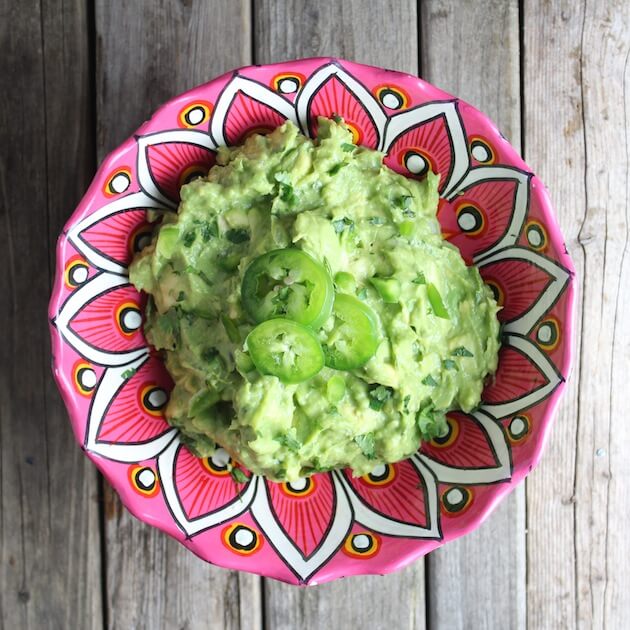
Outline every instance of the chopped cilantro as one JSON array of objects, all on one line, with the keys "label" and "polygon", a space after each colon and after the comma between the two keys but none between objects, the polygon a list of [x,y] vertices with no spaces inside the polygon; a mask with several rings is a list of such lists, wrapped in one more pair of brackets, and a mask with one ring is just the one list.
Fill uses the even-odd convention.
[{"label": "chopped cilantro", "polygon": [[344,152],[350,152],[354,151],[357,148],[356,145],[349,143],[342,143],[341,146],[340,144],[341,148]]},{"label": "chopped cilantro", "polygon": [[448,427],[444,413],[436,410],[430,405],[421,410],[415,418],[423,440],[429,441],[437,437],[441,437],[447,433]]},{"label": "chopped cilantro", "polygon": [[332,119],[337,123],[342,123],[343,121],[342,117],[337,114],[338,113],[333,113]]},{"label": "chopped cilantro", "polygon": [[341,162],[336,164],[328,170],[328,174],[332,176],[339,172],[343,167],[347,166],[347,162]]},{"label": "chopped cilantro", "polygon": [[230,474],[232,478],[235,482],[240,484],[244,484],[248,482],[248,478],[244,472],[239,468],[235,467],[230,470]]},{"label": "chopped cilantro", "polygon": [[368,220],[369,223],[375,225],[381,225],[385,223],[385,219],[383,217],[373,216],[375,217],[370,217]]},{"label": "chopped cilantro", "polygon": [[291,451],[296,452],[300,449],[302,445],[301,442],[291,435],[287,433],[275,437],[274,440],[281,444],[283,446],[287,448]]},{"label": "chopped cilantro", "polygon": [[332,224],[336,233],[340,233],[347,229],[351,232],[354,228],[354,223],[350,218],[344,217],[345,218],[333,221],[332,220]]},{"label": "chopped cilantro", "polygon": [[218,228],[216,222],[211,223],[203,223],[200,229],[200,232],[203,242],[207,242],[213,237],[218,237]]},{"label": "chopped cilantro", "polygon": [[130,368],[126,370],[121,375],[123,379],[128,379],[135,375],[137,371],[137,368]]},{"label": "chopped cilantro", "polygon": [[417,277],[412,280],[412,283],[420,285],[422,284],[426,284],[426,279],[423,273],[424,272],[419,272],[417,276]]},{"label": "chopped cilantro", "polygon": [[375,459],[375,446],[374,437],[372,433],[367,433],[365,434],[358,435],[353,439],[364,455],[369,459]]},{"label": "chopped cilantro", "polygon": [[433,378],[433,376],[429,374],[420,382],[425,385],[434,387],[438,385],[437,381]]},{"label": "chopped cilantro", "polygon": [[237,228],[228,230],[225,234],[226,238],[231,242],[235,244],[239,244],[250,240],[250,235],[248,230],[241,228]]},{"label": "chopped cilantro", "polygon": [[456,362],[450,359],[447,359],[443,361],[443,364],[444,368],[449,370],[456,369]]},{"label": "chopped cilantro", "polygon": [[393,388],[381,385],[376,386],[372,385],[368,395],[369,397],[369,405],[371,409],[378,411],[382,409],[387,401],[393,397]]},{"label": "chopped cilantro", "polygon": [[456,348],[451,352],[451,356],[468,357],[474,357],[474,354],[467,349],[466,347],[462,346]]},{"label": "chopped cilantro", "polygon": [[184,246],[188,248],[192,245],[195,240],[196,236],[195,232],[191,230],[185,233],[182,240]]},{"label": "chopped cilantro", "polygon": [[403,405],[404,411],[405,413],[409,413],[409,409],[408,406],[411,399],[411,397],[410,395],[406,395],[403,400]]},{"label": "chopped cilantro", "polygon": [[177,302],[181,302],[185,300],[186,299],[186,295],[184,291],[180,291],[176,299]]},{"label": "chopped cilantro", "polygon": [[286,183],[280,182],[280,199],[286,203],[290,206],[294,206],[297,201],[297,197],[292,186]]}]

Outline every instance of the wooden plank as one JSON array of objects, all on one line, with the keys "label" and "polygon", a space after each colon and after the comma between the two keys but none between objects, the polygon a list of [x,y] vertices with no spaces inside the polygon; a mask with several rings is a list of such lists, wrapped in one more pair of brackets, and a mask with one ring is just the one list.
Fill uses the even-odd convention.
[{"label": "wooden plank", "polygon": [[[450,0],[425,0],[422,4],[421,21],[421,48],[423,77],[437,85],[469,102],[490,116],[517,149],[520,143],[519,9],[517,0],[485,0],[481,2]],[[524,628],[526,624],[525,587],[525,511],[524,486],[512,493],[480,528],[471,534],[449,544],[430,555],[428,565],[430,620],[432,628]]]},{"label": "wooden plank", "polygon": [[[370,3],[369,11],[359,0],[339,3],[330,0],[314,3],[303,0],[259,0],[254,4],[256,32],[254,56],[257,62],[262,63],[312,56],[337,56],[365,63],[383,66],[416,74],[418,69],[416,14],[416,4],[408,0],[392,3],[382,0]],[[425,627],[424,572],[423,561],[391,576],[361,576],[305,589],[301,589],[265,579],[264,598],[266,627],[276,630],[300,628],[307,630],[319,628],[381,627],[421,629]]]},{"label": "wooden plank", "polygon": [[0,57],[4,63],[0,79],[0,203],[3,228],[0,232],[0,326],[4,333],[0,354],[0,628],[101,628],[103,619],[100,580],[100,549],[96,472],[76,444],[62,404],[51,377],[48,327],[46,313],[54,264],[54,248],[57,235],[89,181],[93,167],[93,143],[86,5],[82,0],[48,0],[44,2],[2,3],[0,10]]},{"label": "wooden plank", "polygon": [[630,125],[628,104],[630,79],[630,5],[622,0],[598,3],[574,2],[526,2],[524,6],[525,82],[525,153],[550,189],[579,280],[576,343],[576,363],[543,464],[531,478],[528,488],[528,609],[531,628],[622,628],[628,625],[630,606],[627,591],[630,580],[628,526],[630,460],[627,455],[630,433],[627,418],[627,375],[630,370],[630,330],[627,323],[630,312],[629,253]]},{"label": "wooden plank", "polygon": [[[251,60],[250,44],[251,40],[249,2],[245,0],[230,2],[156,2],[112,3],[100,0],[96,3],[98,154],[100,159],[126,137],[163,102],[181,92]],[[172,539],[137,521],[122,508],[116,495],[106,487],[106,509],[107,601],[108,627],[113,628],[207,628],[210,623],[223,628],[257,628],[261,626],[259,577],[225,571],[202,562]]]}]

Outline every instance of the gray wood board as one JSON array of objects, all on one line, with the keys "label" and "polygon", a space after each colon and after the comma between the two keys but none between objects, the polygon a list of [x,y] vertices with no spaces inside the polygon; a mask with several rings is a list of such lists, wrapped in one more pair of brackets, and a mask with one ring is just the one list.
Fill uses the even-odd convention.
[{"label": "gray wood board", "polygon": [[[359,62],[388,67],[417,74],[418,62],[416,5],[408,0],[392,3],[382,0],[370,3],[369,12],[364,4],[355,0],[339,4],[328,0],[321,2],[257,0],[254,5],[255,45],[254,55],[257,62],[264,63],[311,56],[336,56]],[[418,630],[425,627],[424,564],[422,560],[402,571],[388,576],[359,576],[319,586],[302,589],[265,579],[264,600],[266,627],[278,630],[299,628],[309,630],[318,628],[387,627]]]},{"label": "gray wood board", "polygon": [[0,628],[102,628],[102,619],[97,474],[75,442],[61,399],[52,381],[47,318],[56,237],[89,182],[94,167],[86,3],[70,1],[3,3],[0,7],[0,197],[2,228],[0,232],[0,328],[5,332],[0,349],[0,597]]},{"label": "gray wood board", "polygon": [[[180,93],[231,69],[251,61],[250,2],[156,2],[112,3],[99,0],[96,4],[96,26],[97,148],[99,159],[132,133],[159,105]],[[260,581],[258,577],[226,571],[203,562],[166,535],[137,520],[121,507],[118,497],[106,486],[105,536],[106,544],[106,603],[109,628],[208,628],[256,628],[261,626]]]},{"label": "gray wood board", "polygon": [[[421,50],[423,78],[470,103],[488,115],[515,147],[519,148],[521,131],[519,51],[519,9],[517,0],[485,0],[481,2],[450,0],[425,0],[421,5]],[[514,630],[526,627],[525,563],[525,489],[521,484],[497,509],[478,530],[435,551],[428,558],[428,591],[430,595],[430,627],[455,629],[460,628],[509,628]]]},{"label": "gray wood board", "polygon": [[630,108],[630,5],[622,0],[602,2],[525,2],[523,27],[524,55],[525,154],[550,191],[569,251],[574,261],[578,280],[574,370],[542,463],[529,480],[527,502],[528,528],[528,611],[531,628],[628,628],[630,601],[627,594],[630,581],[628,522],[630,515],[630,460],[627,453],[630,437],[627,419],[627,376],[630,371],[630,258],[628,248],[630,220]]}]

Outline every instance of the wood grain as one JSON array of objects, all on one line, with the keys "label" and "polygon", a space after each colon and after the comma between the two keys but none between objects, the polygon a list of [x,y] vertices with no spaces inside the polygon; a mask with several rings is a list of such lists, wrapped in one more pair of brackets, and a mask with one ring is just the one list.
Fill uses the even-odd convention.
[{"label": "wood grain", "polygon": [[596,2],[526,2],[524,7],[525,133],[526,157],[550,188],[569,251],[576,266],[579,285],[575,352],[576,362],[543,463],[532,476],[528,488],[528,609],[531,628],[627,628],[630,608],[627,590],[630,583],[628,520],[630,516],[629,461],[627,453],[630,437],[627,415],[627,375],[630,370],[630,331],[627,323],[630,312],[629,254],[630,122],[630,5],[622,1]]},{"label": "wood grain", "polygon": [[[423,77],[472,104],[492,118],[507,138],[518,150],[521,136],[519,51],[519,10],[517,1],[487,0],[482,2],[429,0],[422,3],[421,26],[421,46]],[[509,628],[514,630],[526,627],[525,594],[525,493],[522,485],[508,497],[481,527],[472,533],[437,550],[428,557],[428,574],[431,627],[455,629],[460,628]]]},{"label": "wood grain", "polygon": [[86,6],[82,1],[61,0],[0,4],[0,202],[2,225],[0,236],[0,326],[4,333],[0,351],[0,606],[0,627],[25,629],[54,628],[102,628],[102,610],[97,491],[96,472],[75,443],[61,400],[51,380],[47,304],[50,293],[56,236],[87,185],[93,169],[93,137],[89,83],[89,49]]},{"label": "wood grain", "polygon": [[[100,159],[142,123],[160,104],[181,92],[251,60],[250,6],[247,1],[196,2],[189,0],[178,2],[145,0],[131,3],[99,0],[96,4],[98,155]],[[258,577],[230,572],[213,567],[198,559],[172,539],[145,524],[139,522],[123,509],[111,489],[106,488],[106,603],[109,628],[187,628],[257,628],[261,626],[260,581]]]},{"label": "wood grain", "polygon": [[[414,73],[418,71],[416,4],[408,1],[392,3],[380,0],[370,3],[370,10],[366,12],[364,3],[354,1],[339,3],[328,0],[324,2],[257,0],[254,7],[255,41],[254,55],[257,62],[264,63],[308,56],[334,56]],[[420,561],[403,571],[389,576],[362,576],[306,589],[300,589],[265,579],[264,598],[266,627],[276,630],[365,627],[407,629],[425,628],[424,563]]]}]

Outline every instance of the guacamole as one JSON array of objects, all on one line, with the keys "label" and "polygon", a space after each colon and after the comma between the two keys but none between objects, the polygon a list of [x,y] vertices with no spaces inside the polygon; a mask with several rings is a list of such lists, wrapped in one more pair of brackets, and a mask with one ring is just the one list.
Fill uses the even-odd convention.
[{"label": "guacamole", "polygon": [[210,457],[219,445],[246,468],[275,480],[294,480],[315,472],[350,466],[356,476],[370,472],[376,465],[404,459],[417,451],[421,441],[443,436],[447,429],[444,412],[456,409],[470,411],[479,403],[485,377],[496,370],[499,332],[496,301],[475,267],[467,267],[457,249],[443,240],[437,218],[439,176],[431,173],[422,181],[407,179],[382,165],[382,153],[356,146],[342,120],[321,119],[316,141],[303,136],[289,121],[266,136],[252,134],[241,147],[219,149],[217,163],[206,176],[182,186],[179,212],[165,215],[150,245],[137,256],[130,268],[131,283],[149,294],[145,328],[148,341],[164,352],[167,368],[175,383],[166,411],[167,422],[180,429],[185,441],[198,456]]}]

